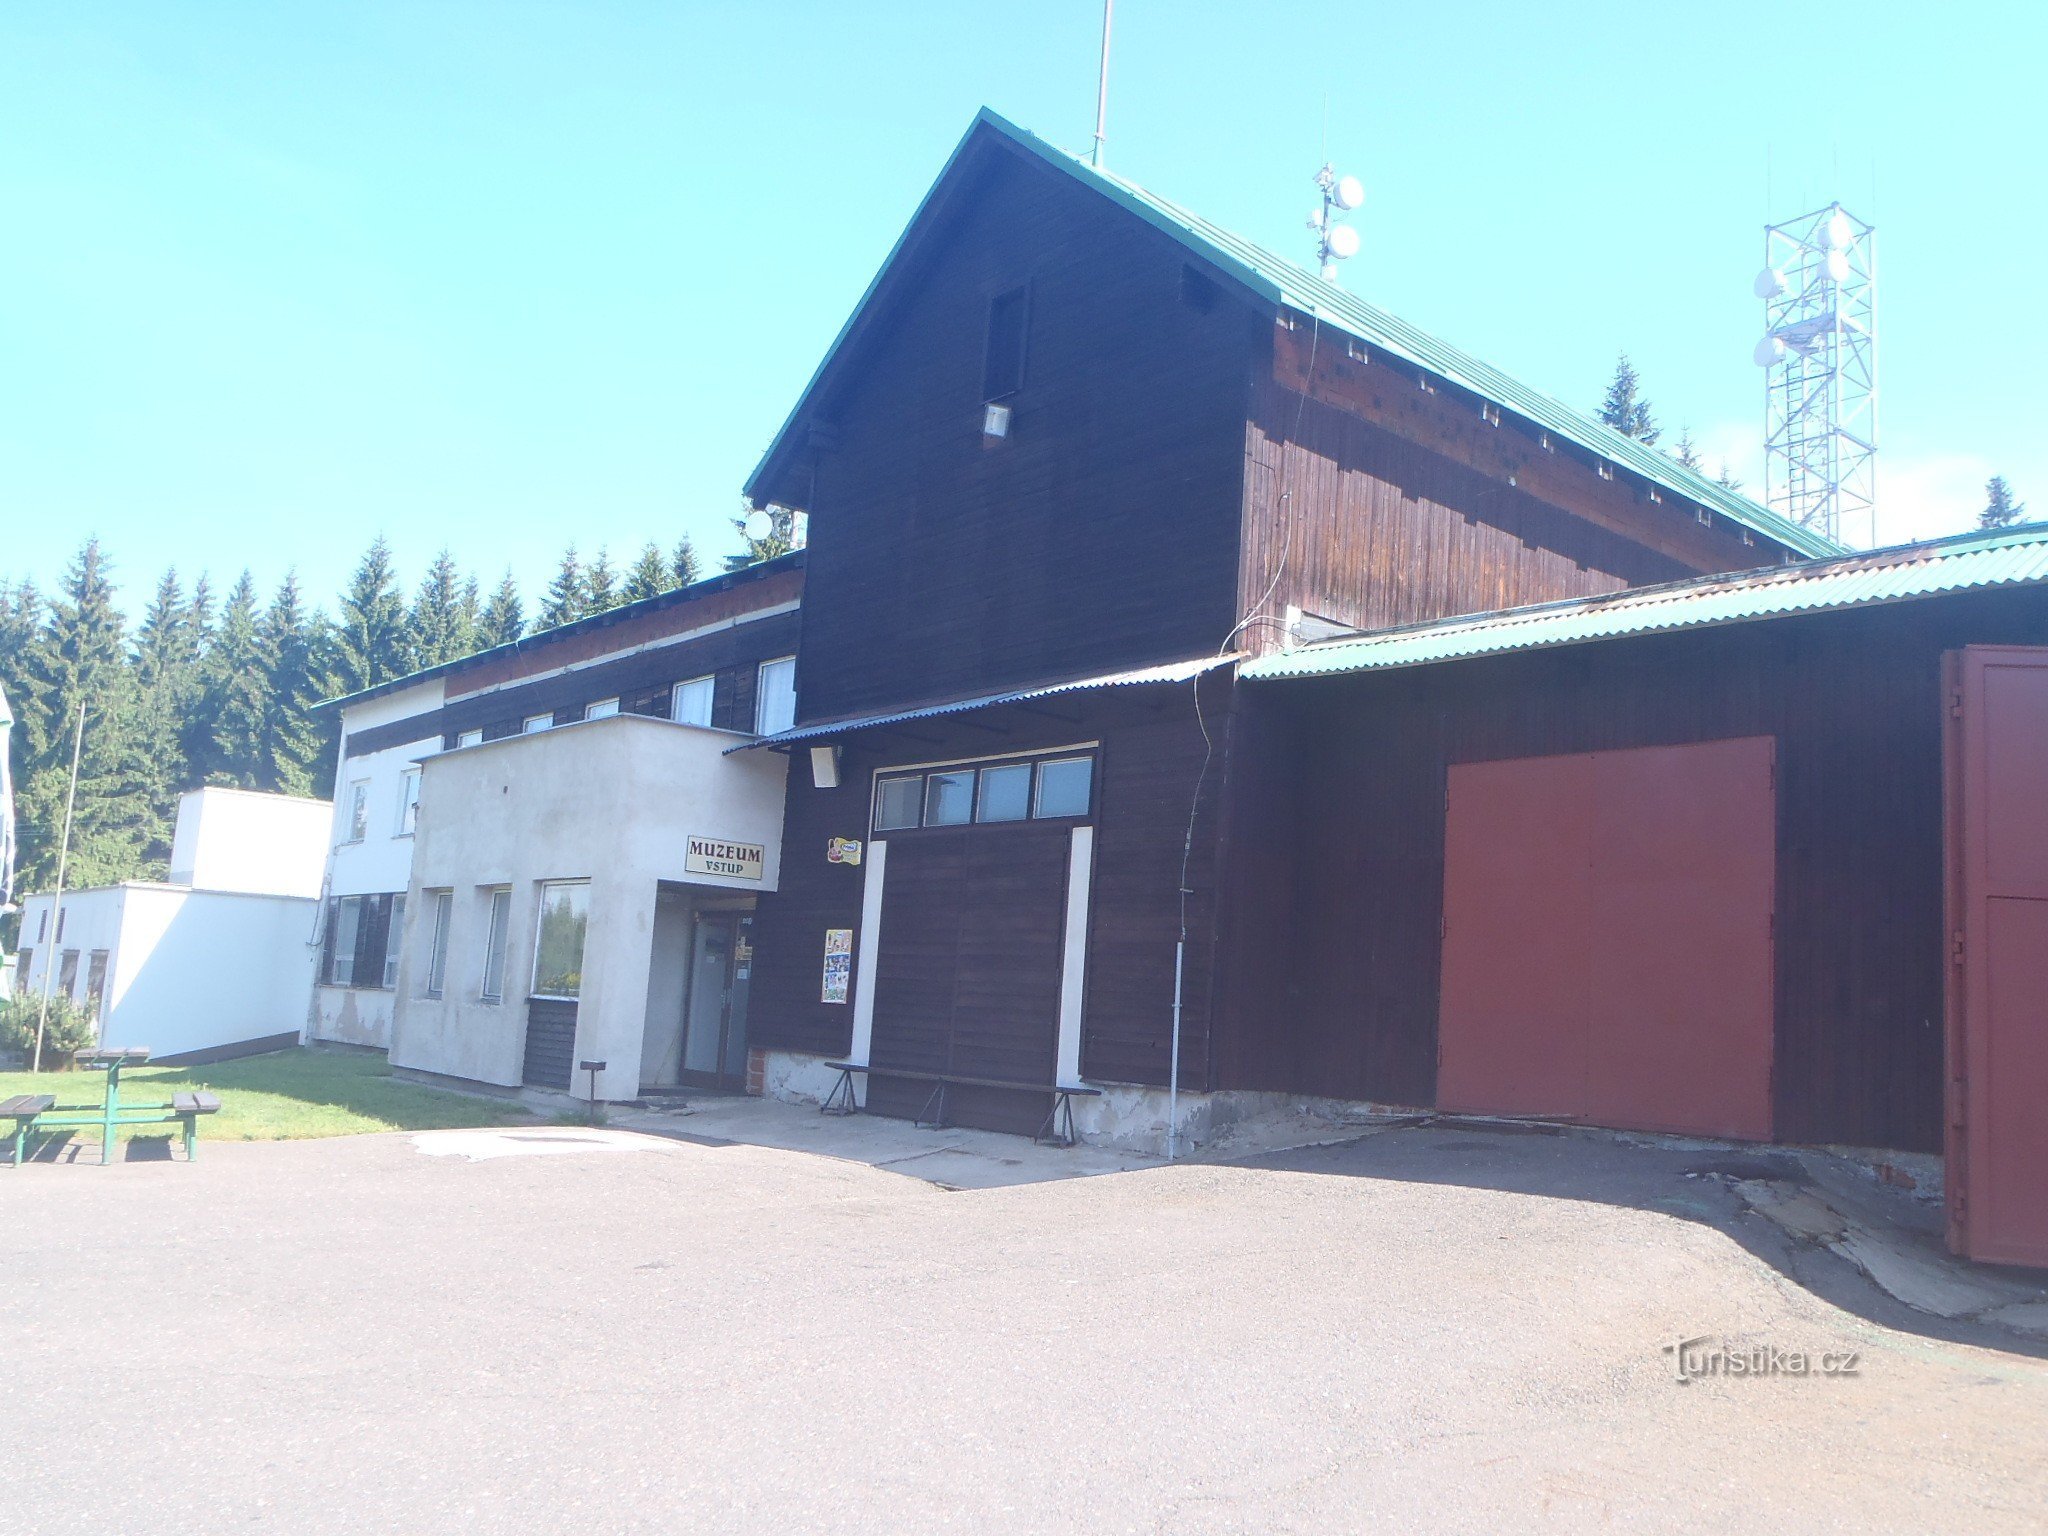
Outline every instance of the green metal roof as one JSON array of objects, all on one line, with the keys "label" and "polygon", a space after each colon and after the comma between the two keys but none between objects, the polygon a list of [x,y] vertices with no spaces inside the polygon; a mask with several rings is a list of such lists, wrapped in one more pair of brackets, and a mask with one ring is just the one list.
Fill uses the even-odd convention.
[{"label": "green metal roof", "polygon": [[1680,465],[1667,456],[1572,409],[1283,258],[1127,180],[1060,149],[985,108],[979,112],[905,232],[830,349],[748,485],[750,495],[764,482],[770,465],[921,218],[932,207],[950,173],[978,137],[993,133],[1114,201],[1267,300],[1318,318],[1322,323],[1474,393],[1550,433],[1805,555],[1839,554],[1841,546]]},{"label": "green metal roof", "polygon": [[1423,665],[1458,659],[1867,606],[1989,588],[2048,584],[2048,524],[2036,524],[1731,575],[1702,578],[1594,597],[1542,604],[1323,641],[1300,649],[1270,654],[1243,665],[1239,675],[1253,681],[1306,678]]}]

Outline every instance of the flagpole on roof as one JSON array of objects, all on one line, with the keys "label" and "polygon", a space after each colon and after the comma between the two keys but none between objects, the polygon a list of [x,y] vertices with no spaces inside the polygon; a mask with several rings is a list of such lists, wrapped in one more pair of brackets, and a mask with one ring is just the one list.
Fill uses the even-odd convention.
[{"label": "flagpole on roof", "polygon": [[79,772],[86,707],[81,698],[77,719],[53,904],[53,936],[51,945],[39,945],[43,952],[44,971],[31,1072],[39,1074],[53,978],[56,970],[53,954],[57,934],[61,933],[62,903]]}]

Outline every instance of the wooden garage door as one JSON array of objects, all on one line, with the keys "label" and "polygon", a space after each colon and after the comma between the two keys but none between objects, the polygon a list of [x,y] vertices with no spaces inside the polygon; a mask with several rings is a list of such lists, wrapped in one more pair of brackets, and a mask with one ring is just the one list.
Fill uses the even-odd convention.
[{"label": "wooden garage door", "polygon": [[1775,880],[1774,741],[1760,736],[1689,745],[1452,766],[1448,783],[1438,1102],[1460,1112],[1553,1116],[1610,1126],[1751,1139],[1770,1137],[1773,1036],[1772,916]]},{"label": "wooden garage door", "polygon": [[1980,1260],[2048,1266],[2048,649],[1985,647],[1949,656],[1948,786],[1950,958],[1947,1030],[1949,1077],[1946,1184],[1951,1247]]},{"label": "wooden garage door", "polygon": [[[1070,830],[1026,824],[915,832],[890,839],[877,954],[868,1108],[878,1113],[915,1117],[931,1094],[932,1085],[888,1076],[888,1067],[1026,1083],[1054,1081]],[[949,1123],[1030,1134],[1040,1129],[1051,1105],[1048,1093],[956,1087],[947,1092]]]}]

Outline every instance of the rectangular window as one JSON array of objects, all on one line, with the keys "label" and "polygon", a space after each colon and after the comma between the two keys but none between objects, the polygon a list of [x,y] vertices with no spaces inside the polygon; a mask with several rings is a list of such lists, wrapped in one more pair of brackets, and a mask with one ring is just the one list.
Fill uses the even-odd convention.
[{"label": "rectangular window", "polygon": [[97,950],[90,952],[86,987],[87,1000],[96,1014],[100,1006],[104,993],[110,958],[109,951]]},{"label": "rectangular window", "polygon": [[503,995],[503,983],[509,938],[512,893],[510,888],[500,887],[489,891],[489,915],[484,967],[480,990],[480,1000],[487,1002],[501,1002]]},{"label": "rectangular window", "polygon": [[1093,760],[1086,758],[1069,758],[1042,762],[1037,769],[1037,790],[1034,816],[1041,818],[1085,817],[1089,810]]},{"label": "rectangular window", "polygon": [[385,990],[395,989],[402,944],[406,896],[401,893],[390,897],[387,917],[384,950],[381,968],[381,985]]},{"label": "rectangular window", "polygon": [[927,827],[965,824],[972,819],[975,775],[972,770],[934,773],[927,777],[924,813],[924,823]]},{"label": "rectangular window", "polygon": [[68,997],[75,995],[79,957],[79,952],[74,949],[62,951],[60,961],[60,972],[57,990]]},{"label": "rectangular window", "polygon": [[55,941],[61,944],[64,937],[66,924],[68,916],[68,910],[60,907],[57,912],[57,920]]},{"label": "rectangular window", "polygon": [[883,779],[878,786],[874,828],[876,832],[917,827],[921,824],[921,809],[923,782],[921,777]]},{"label": "rectangular window", "polygon": [[616,697],[591,702],[584,711],[584,719],[591,720],[611,717],[620,714],[620,699]]},{"label": "rectangular window", "polygon": [[532,996],[573,1000],[580,995],[587,921],[589,887],[587,883],[547,883],[542,885],[535,949]]},{"label": "rectangular window", "polygon": [[549,713],[526,717],[522,724],[522,734],[534,734],[553,728],[554,716]]},{"label": "rectangular window", "polygon": [[444,992],[453,905],[453,892],[445,890],[430,893],[431,920],[432,924],[425,992],[429,998],[442,998]]},{"label": "rectangular window", "polygon": [[761,735],[772,735],[790,729],[793,724],[796,704],[795,681],[795,657],[784,657],[762,663],[759,670],[756,706],[756,732]]},{"label": "rectangular window", "polygon": [[456,744],[458,748],[480,745],[484,739],[484,734],[481,727],[461,732],[456,736]]},{"label": "rectangular window", "polygon": [[673,689],[670,719],[680,723],[708,727],[712,724],[715,678],[708,675],[677,683]]},{"label": "rectangular window", "polygon": [[37,938],[39,943],[47,940],[50,916],[50,910],[46,906],[39,914]]},{"label": "rectangular window", "polygon": [[326,978],[327,984],[340,987],[353,987],[355,959],[361,935],[362,902],[360,897],[342,897],[333,899],[329,928],[330,955]]},{"label": "rectangular window", "polygon": [[416,829],[422,771],[418,766],[407,768],[402,776],[397,829],[397,836],[412,836]]},{"label": "rectangular window", "polygon": [[1004,399],[1021,389],[1024,377],[1027,310],[1027,290],[1020,286],[995,295],[989,303],[985,358],[984,402],[993,402]]},{"label": "rectangular window", "polygon": [[33,965],[35,950],[26,948],[17,951],[17,966],[15,978],[16,991],[24,993],[30,990],[30,973]]},{"label": "rectangular window", "polygon": [[366,779],[350,783],[348,795],[348,816],[345,841],[349,843],[359,843],[365,840],[369,819],[369,802],[370,784]]},{"label": "rectangular window", "polygon": [[982,822],[1006,822],[1026,819],[1029,815],[1032,769],[1027,763],[981,769],[975,820]]}]

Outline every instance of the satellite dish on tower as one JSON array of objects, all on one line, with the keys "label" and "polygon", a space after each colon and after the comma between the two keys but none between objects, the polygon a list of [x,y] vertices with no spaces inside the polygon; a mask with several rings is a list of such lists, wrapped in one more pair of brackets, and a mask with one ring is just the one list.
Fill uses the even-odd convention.
[{"label": "satellite dish on tower", "polygon": [[773,532],[773,520],[767,512],[758,508],[749,512],[744,520],[744,530],[746,537],[757,542],[767,539]]},{"label": "satellite dish on tower", "polygon": [[1843,248],[1836,248],[1828,251],[1824,259],[1826,273],[1831,280],[1837,283],[1845,282],[1850,276],[1851,268],[1847,251]]},{"label": "satellite dish on tower", "polygon": [[1338,206],[1349,212],[1360,207],[1365,199],[1365,190],[1360,180],[1356,176],[1347,175],[1338,179],[1334,189],[1333,199]]},{"label": "satellite dish on tower", "polygon": [[1782,295],[1789,286],[1786,276],[1782,271],[1774,267],[1767,267],[1758,273],[1753,284],[1753,292],[1758,299],[1769,299]]},{"label": "satellite dish on tower", "polygon": [[1349,225],[1338,225],[1329,230],[1328,241],[1330,255],[1340,259],[1347,259],[1357,254],[1361,244],[1359,233]]},{"label": "satellite dish on tower", "polygon": [[1767,369],[1776,365],[1785,355],[1788,349],[1784,341],[1774,335],[1767,335],[1757,345],[1753,353],[1753,359],[1757,366]]}]

